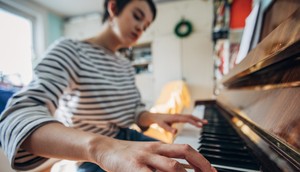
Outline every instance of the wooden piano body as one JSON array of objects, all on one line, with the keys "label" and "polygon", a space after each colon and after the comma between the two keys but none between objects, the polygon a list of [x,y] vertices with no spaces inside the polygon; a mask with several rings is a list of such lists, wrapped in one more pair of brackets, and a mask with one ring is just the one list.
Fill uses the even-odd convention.
[{"label": "wooden piano body", "polygon": [[[261,42],[251,51],[243,61],[231,70],[229,74],[224,77],[219,85],[220,93],[215,101],[199,101],[195,103],[196,105],[213,106],[224,116],[244,141],[251,152],[255,157],[259,163],[259,171],[300,171],[300,0],[276,0],[269,8],[264,17],[264,24],[261,37]],[[184,129],[174,141],[176,143],[189,143],[189,139],[197,135],[189,133],[192,129]],[[190,140],[195,147],[197,142]]]}]

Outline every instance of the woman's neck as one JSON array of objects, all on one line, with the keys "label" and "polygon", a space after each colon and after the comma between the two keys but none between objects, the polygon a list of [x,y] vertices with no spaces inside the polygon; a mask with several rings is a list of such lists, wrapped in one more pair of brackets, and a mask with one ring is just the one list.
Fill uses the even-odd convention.
[{"label": "woman's neck", "polygon": [[113,52],[117,52],[116,51],[121,48],[121,44],[120,42],[116,36],[113,32],[112,30],[108,25],[104,25],[104,29],[100,32],[100,34],[96,36],[85,40],[85,41],[95,45],[98,46],[102,47],[109,50]]}]

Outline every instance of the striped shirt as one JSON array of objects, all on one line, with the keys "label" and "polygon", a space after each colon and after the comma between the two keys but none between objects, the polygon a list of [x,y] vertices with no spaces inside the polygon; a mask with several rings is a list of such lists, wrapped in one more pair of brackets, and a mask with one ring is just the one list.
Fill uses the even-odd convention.
[{"label": "striped shirt", "polygon": [[13,168],[20,170],[27,170],[38,166],[46,160],[46,158],[37,156],[19,148],[28,135],[40,126],[50,122],[60,122],[69,127],[72,127],[82,131],[91,132],[113,137],[117,134],[120,128],[128,127],[136,121],[140,113],[145,110],[138,91],[135,84],[135,73],[133,68],[128,60],[105,49],[88,43],[69,39],[62,39],[54,44],[47,52],[42,60],[34,70],[35,76],[32,82],[11,98],[5,110],[1,115],[0,122],[0,143],[2,148],[11,162]]}]

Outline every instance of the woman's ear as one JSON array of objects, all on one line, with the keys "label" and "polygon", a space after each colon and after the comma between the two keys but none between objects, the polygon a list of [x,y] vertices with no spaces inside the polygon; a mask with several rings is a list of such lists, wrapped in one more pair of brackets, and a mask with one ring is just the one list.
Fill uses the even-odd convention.
[{"label": "woman's ear", "polygon": [[117,11],[116,2],[115,0],[109,0],[107,8],[110,18],[116,16],[117,15]]}]

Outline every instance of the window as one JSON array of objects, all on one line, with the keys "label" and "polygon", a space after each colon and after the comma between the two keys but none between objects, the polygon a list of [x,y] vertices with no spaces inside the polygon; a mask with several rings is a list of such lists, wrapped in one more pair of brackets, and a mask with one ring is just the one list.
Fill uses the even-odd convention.
[{"label": "window", "polygon": [[1,3],[0,12],[1,29],[0,36],[0,78],[2,82],[16,86],[20,86],[27,85],[31,81],[32,77],[32,58],[34,54],[33,47],[33,18],[21,12],[5,6],[2,7]]}]

